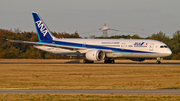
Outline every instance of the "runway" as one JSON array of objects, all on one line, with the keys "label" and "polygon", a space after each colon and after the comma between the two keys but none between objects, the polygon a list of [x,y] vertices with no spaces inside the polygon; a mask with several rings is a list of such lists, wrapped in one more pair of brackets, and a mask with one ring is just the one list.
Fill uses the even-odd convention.
[{"label": "runway", "polygon": [[[56,62],[0,62],[0,64],[84,64],[84,63],[80,63],[75,61],[70,61],[72,62],[63,62],[65,63],[59,62],[60,63]],[[141,62],[137,63],[127,62],[123,62],[125,63],[115,63],[111,65],[117,65],[115,64],[122,65],[180,65],[180,63],[179,62],[175,63],[163,63],[159,64],[153,63],[146,63],[142,62],[141,64]],[[86,64],[100,64],[103,65],[101,64],[107,65],[104,63],[85,63]]]},{"label": "runway", "polygon": [[[38,62],[0,62],[0,64],[82,64],[83,66],[83,63],[54,63],[40,62],[36,63]],[[113,64],[110,65],[180,65],[180,63],[163,63],[159,64],[153,63],[117,63]],[[92,63],[95,64],[107,65],[109,64],[99,63]],[[92,64],[90,63],[85,63],[88,64]]]},{"label": "runway", "polygon": [[[0,59],[0,64],[84,64],[82,59]],[[113,64],[124,65],[130,65],[128,64],[133,65],[180,65],[180,60],[163,60],[162,59],[161,64],[156,64],[156,60],[149,60],[141,62],[137,61],[125,60],[115,60],[115,63]],[[105,64],[104,61],[94,61],[94,63],[84,63],[87,64]]]},{"label": "runway", "polygon": [[180,89],[0,89],[0,93],[3,94],[1,93],[8,94],[6,93],[11,94],[9,93],[14,94],[24,94],[28,93],[33,94],[167,94],[180,95]]}]

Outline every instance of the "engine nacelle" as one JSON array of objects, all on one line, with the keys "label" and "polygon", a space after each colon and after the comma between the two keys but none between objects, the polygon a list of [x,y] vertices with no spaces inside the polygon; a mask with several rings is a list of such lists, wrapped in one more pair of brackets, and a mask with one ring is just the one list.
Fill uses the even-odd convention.
[{"label": "engine nacelle", "polygon": [[86,55],[86,59],[93,61],[100,61],[104,59],[105,57],[105,52],[100,50],[89,50],[88,52],[87,50],[85,57]]},{"label": "engine nacelle", "polygon": [[135,61],[145,61],[147,59],[145,58],[130,58],[130,60]]}]

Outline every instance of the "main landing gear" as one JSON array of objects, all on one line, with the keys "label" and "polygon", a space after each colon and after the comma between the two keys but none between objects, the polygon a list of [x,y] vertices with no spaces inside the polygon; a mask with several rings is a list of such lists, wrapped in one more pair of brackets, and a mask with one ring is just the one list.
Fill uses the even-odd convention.
[{"label": "main landing gear", "polygon": [[161,64],[161,60],[160,62],[161,58],[159,57],[157,57],[156,65],[157,64]]},{"label": "main landing gear", "polygon": [[[108,58],[104,60],[104,63],[110,63],[114,64],[115,63],[114,59],[110,58]],[[94,63],[94,61],[90,61],[90,60],[85,59],[84,58],[83,63]]]},{"label": "main landing gear", "polygon": [[94,63],[94,61],[90,61],[90,60],[85,59],[84,58],[83,63]]},{"label": "main landing gear", "polygon": [[110,63],[114,64],[115,63],[114,59],[108,58],[104,60],[104,63]]}]

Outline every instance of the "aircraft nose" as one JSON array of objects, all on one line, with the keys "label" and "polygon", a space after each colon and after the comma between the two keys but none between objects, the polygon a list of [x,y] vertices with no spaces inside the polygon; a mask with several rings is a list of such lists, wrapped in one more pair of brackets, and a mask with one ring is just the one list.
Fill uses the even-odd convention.
[{"label": "aircraft nose", "polygon": [[172,54],[172,52],[169,48],[166,53],[168,56]]}]

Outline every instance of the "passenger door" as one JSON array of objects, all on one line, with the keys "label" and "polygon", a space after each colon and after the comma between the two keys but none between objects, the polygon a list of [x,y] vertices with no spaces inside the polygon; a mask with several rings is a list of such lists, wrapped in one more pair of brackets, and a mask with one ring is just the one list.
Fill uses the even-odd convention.
[{"label": "passenger door", "polygon": [[125,43],[122,43],[121,46],[122,50],[126,49],[125,48]]},{"label": "passenger door", "polygon": [[151,43],[149,47],[149,50],[152,51],[153,51],[154,47],[154,43]]}]

